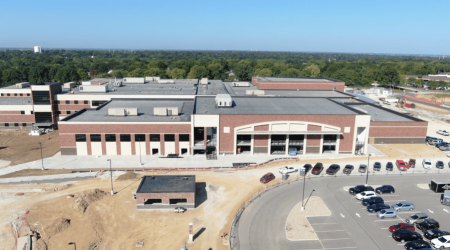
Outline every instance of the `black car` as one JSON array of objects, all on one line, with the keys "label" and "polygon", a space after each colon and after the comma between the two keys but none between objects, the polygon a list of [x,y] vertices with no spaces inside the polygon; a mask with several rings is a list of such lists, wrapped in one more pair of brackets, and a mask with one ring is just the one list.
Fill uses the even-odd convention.
[{"label": "black car", "polygon": [[422,236],[421,234],[414,231],[408,230],[397,230],[392,234],[392,238],[397,241],[403,242],[407,241],[422,240]]},{"label": "black car", "polygon": [[394,187],[390,185],[384,185],[375,189],[375,192],[379,194],[388,193],[393,194],[395,191]]},{"label": "black car", "polygon": [[444,162],[442,161],[437,161],[436,164],[436,168],[440,169],[444,169]]},{"label": "black car", "polygon": [[430,240],[443,236],[448,235],[450,235],[450,232],[444,231],[439,230],[441,229],[434,229],[427,231],[424,233],[424,237]]},{"label": "black car", "polygon": [[354,168],[354,166],[352,165],[346,165],[343,170],[343,173],[346,174],[350,174]]},{"label": "black car", "polygon": [[374,190],[371,186],[359,185],[354,187],[353,187],[349,189],[349,193],[353,195],[355,195],[362,192],[367,191],[374,191]]},{"label": "black car", "polygon": [[378,203],[374,204],[367,206],[367,211],[370,212],[376,212],[380,211],[384,209],[388,209],[392,208],[388,205],[383,203]]},{"label": "black car", "polygon": [[306,164],[302,167],[305,169],[305,174],[309,172],[312,168],[312,165],[310,164]]},{"label": "black car", "polygon": [[373,166],[373,170],[376,171],[380,171],[381,169],[381,163],[379,162],[375,162]]},{"label": "black car", "polygon": [[404,245],[405,249],[409,250],[413,250],[427,248],[431,248],[431,246],[429,242],[422,240],[415,240],[413,241],[408,243]]},{"label": "black car", "polygon": [[326,171],[326,174],[330,175],[334,175],[340,170],[340,166],[336,164],[332,164]]},{"label": "black car", "polygon": [[436,220],[432,219],[425,219],[423,222],[416,224],[416,227],[420,230],[424,231],[428,230],[437,229],[441,226],[439,224]]},{"label": "black car", "polygon": [[394,167],[392,162],[388,162],[386,166],[386,170],[389,171],[393,171],[393,167]]},{"label": "black car", "polygon": [[371,197],[368,197],[370,198],[364,199],[362,200],[362,204],[365,206],[371,205],[379,203],[384,203],[384,201],[381,197],[375,196]]}]

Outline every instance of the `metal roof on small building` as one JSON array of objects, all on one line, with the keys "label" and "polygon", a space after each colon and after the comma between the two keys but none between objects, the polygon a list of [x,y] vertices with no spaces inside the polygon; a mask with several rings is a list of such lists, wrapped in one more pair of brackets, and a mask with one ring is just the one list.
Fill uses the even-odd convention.
[{"label": "metal roof on small building", "polygon": [[191,192],[195,192],[196,188],[195,175],[156,175],[154,176],[144,176],[138,188],[136,193],[168,193]]}]

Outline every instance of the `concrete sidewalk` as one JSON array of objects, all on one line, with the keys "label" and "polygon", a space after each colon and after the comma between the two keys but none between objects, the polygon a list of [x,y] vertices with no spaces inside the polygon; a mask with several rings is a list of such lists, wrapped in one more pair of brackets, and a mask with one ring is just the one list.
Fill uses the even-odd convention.
[{"label": "concrete sidewalk", "polygon": [[77,180],[97,177],[98,173],[99,172],[84,172],[86,173],[82,173],[60,174],[54,175],[32,176],[19,177],[5,178],[1,178],[0,180],[0,184],[9,184],[32,183],[50,183],[63,182]]}]

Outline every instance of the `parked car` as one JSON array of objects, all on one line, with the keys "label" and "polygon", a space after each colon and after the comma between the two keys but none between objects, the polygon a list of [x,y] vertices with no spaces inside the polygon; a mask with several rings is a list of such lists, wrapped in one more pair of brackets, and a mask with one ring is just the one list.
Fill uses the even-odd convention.
[{"label": "parked car", "polygon": [[381,186],[375,189],[375,192],[381,194],[385,193],[389,193],[391,194],[395,193],[395,190],[393,186],[389,185],[385,185]]},{"label": "parked car", "polygon": [[302,168],[305,169],[305,174],[309,172],[312,168],[312,165],[310,164],[305,164],[305,166],[304,164]]},{"label": "parked car", "polygon": [[433,229],[438,229],[440,226],[438,222],[436,220],[432,219],[428,218],[430,219],[426,219],[422,222],[418,223],[416,223],[416,227],[420,230],[425,231]]},{"label": "parked car", "polygon": [[[367,165],[361,164],[359,167],[358,172],[361,173],[366,173],[367,169]],[[450,165],[450,162],[449,163]]]},{"label": "parked car", "polygon": [[359,200],[362,200],[373,196],[377,196],[376,195],[374,191],[365,191],[363,192],[362,192],[358,194],[356,194],[355,198]]},{"label": "parked car", "polygon": [[415,231],[415,229],[414,225],[406,223],[398,223],[393,225],[388,228],[391,233],[394,233],[395,231],[402,230],[408,230]]},{"label": "parked car", "polygon": [[431,244],[433,248],[438,249],[442,249],[450,247],[450,236],[444,236],[431,240]]},{"label": "parked car", "polygon": [[448,136],[450,135],[450,133],[445,130],[438,130],[436,133],[441,135]]},{"label": "parked car", "polygon": [[443,194],[441,194],[440,199],[441,204],[444,205],[450,205],[450,190],[445,190]]},{"label": "parked car", "polygon": [[[450,152],[448,152],[446,156],[449,157],[450,157]],[[449,168],[450,166],[450,161],[449,163]]]},{"label": "parked car", "polygon": [[362,200],[362,205],[366,206],[380,203],[384,203],[384,200],[380,197],[377,196],[373,196]]},{"label": "parked car", "polygon": [[415,240],[405,244],[405,246],[404,244],[405,249],[410,250],[422,249],[426,248],[430,248],[432,246],[428,242],[421,239],[422,240]]},{"label": "parked car", "polygon": [[270,172],[264,175],[264,176],[260,178],[260,182],[263,183],[267,183],[274,179],[275,179],[275,177],[273,173]]},{"label": "parked car", "polygon": [[406,163],[402,160],[396,160],[396,164],[398,169],[400,170],[398,171],[405,171],[411,167],[409,164],[410,163]]},{"label": "parked car", "polygon": [[377,217],[381,219],[388,218],[396,218],[397,216],[397,214],[395,210],[393,209],[384,209],[377,212]]},{"label": "parked car", "polygon": [[402,201],[403,202],[399,202],[393,205],[392,204],[392,208],[396,210],[397,211],[411,211],[415,209],[415,205],[413,203]]},{"label": "parked car", "polygon": [[439,149],[442,147],[444,147],[448,145],[449,145],[449,143],[444,141],[443,142],[434,144],[435,147]]},{"label": "parked car", "polygon": [[422,239],[422,235],[414,231],[408,230],[397,230],[392,234],[392,238],[397,241],[403,242],[410,241],[418,240]]},{"label": "parked car", "polygon": [[374,191],[374,190],[371,186],[359,185],[354,187],[353,187],[349,189],[349,193],[353,195],[358,194],[365,191]]},{"label": "parked car", "polygon": [[346,165],[343,170],[343,173],[346,174],[351,174],[351,173],[354,168],[354,166],[352,165]]},{"label": "parked car", "polygon": [[429,140],[438,139],[440,138],[434,137],[426,136],[426,141],[425,139],[426,144]]},{"label": "parked car", "polygon": [[393,163],[392,162],[388,162],[386,165],[386,170],[389,171],[393,171]]},{"label": "parked car", "polygon": [[326,174],[330,175],[334,175],[338,173],[337,172],[340,170],[340,166],[336,164],[331,164],[333,165],[330,165],[326,171]]},{"label": "parked car", "polygon": [[380,211],[384,209],[388,209],[392,208],[388,205],[383,203],[378,203],[374,204],[367,206],[367,211],[370,212],[376,212]]},{"label": "parked car", "polygon": [[315,175],[319,175],[323,170],[324,168],[322,163],[316,163],[311,172],[311,173]]},{"label": "parked car", "polygon": [[439,149],[442,151],[450,151],[450,145],[448,144],[443,145],[439,146]]},{"label": "parked car", "polygon": [[424,159],[422,165],[423,163],[423,168],[426,169],[431,169],[432,167],[431,160],[429,159]]},{"label": "parked car", "polygon": [[416,160],[414,159],[410,159],[409,162],[410,168],[415,168],[416,162]]},{"label": "parked car", "polygon": [[439,169],[444,169],[444,162],[442,161],[437,161],[436,164],[436,168]]},{"label": "parked car", "polygon": [[450,235],[450,232],[446,231],[443,231],[439,229],[432,229],[427,231],[423,234],[426,239],[430,240],[443,236]]},{"label": "parked car", "polygon": [[283,174],[294,173],[298,171],[298,168],[291,166],[287,166],[280,168],[279,171],[282,175]]},{"label": "parked car", "polygon": [[381,163],[379,162],[375,162],[373,166],[373,170],[376,171],[380,171],[381,169]]},{"label": "parked car", "polygon": [[410,224],[419,223],[428,218],[428,215],[425,213],[417,213],[412,215],[407,218],[406,218],[405,222]]},{"label": "parked car", "polygon": [[433,145],[438,144],[443,142],[443,140],[438,138],[436,139],[432,139],[428,140],[428,144],[431,145]]}]

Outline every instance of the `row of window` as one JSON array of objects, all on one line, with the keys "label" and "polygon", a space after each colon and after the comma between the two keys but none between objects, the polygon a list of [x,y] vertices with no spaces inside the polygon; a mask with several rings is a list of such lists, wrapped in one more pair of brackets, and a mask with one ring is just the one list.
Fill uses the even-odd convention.
[{"label": "row of window", "polygon": [[29,98],[30,94],[30,93],[25,94],[21,93],[1,93],[1,96],[28,96]]},{"label": "row of window", "polygon": [[[18,126],[26,127],[27,125],[27,123],[4,123],[4,127],[20,127]],[[32,124],[28,125],[31,126],[31,125]]]},{"label": "row of window", "polygon": [[[82,101],[75,100],[73,104],[89,104],[89,101],[86,100]],[[65,100],[67,101],[57,101],[57,104],[71,104],[69,100]]]},{"label": "row of window", "polygon": [[[101,142],[101,134],[90,134],[90,138],[91,142]],[[105,134],[105,141],[108,142],[115,142],[116,140],[116,134]],[[131,140],[131,135],[129,134],[120,134],[120,141],[123,142],[130,142]],[[164,141],[169,142],[174,142],[175,140],[175,134],[164,134]],[[76,133],[75,138],[77,142],[86,142],[86,134],[77,134]],[[179,134],[179,141],[189,141],[190,135],[188,134]],[[145,134],[135,134],[134,137],[135,137],[135,141],[145,141]],[[150,141],[160,141],[160,134],[150,134]]]},{"label": "row of window", "polygon": [[67,115],[78,112],[76,111],[57,111],[57,114],[69,114]]}]

